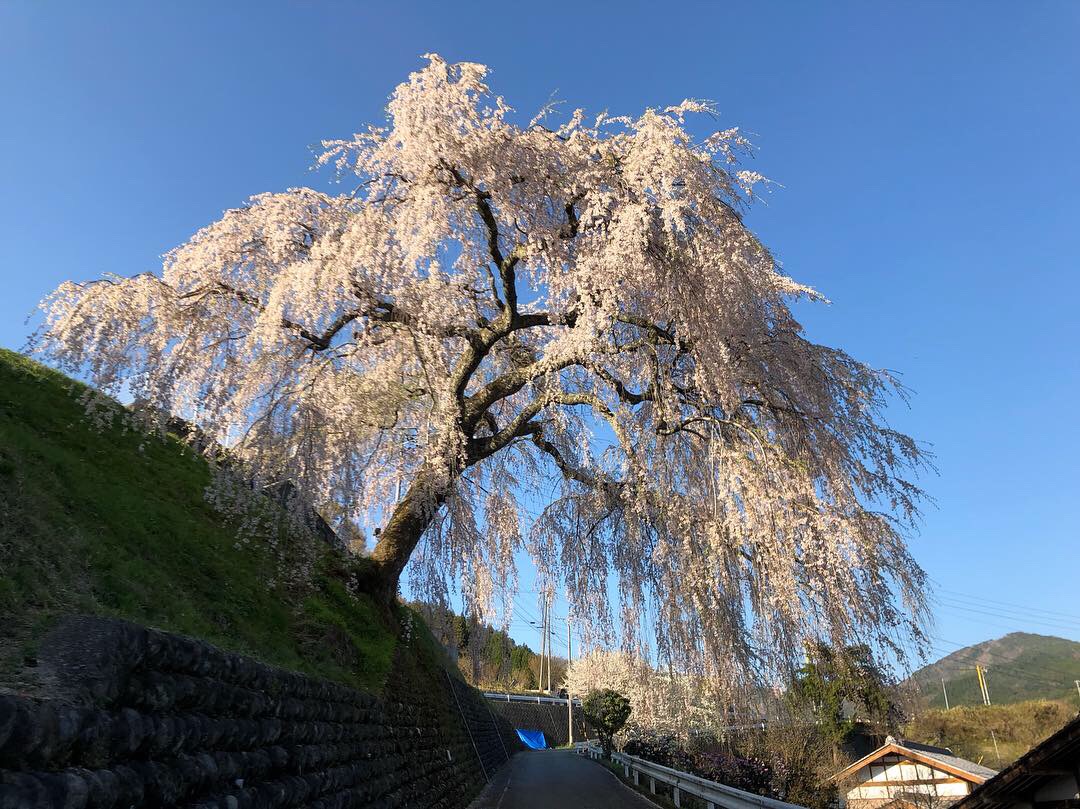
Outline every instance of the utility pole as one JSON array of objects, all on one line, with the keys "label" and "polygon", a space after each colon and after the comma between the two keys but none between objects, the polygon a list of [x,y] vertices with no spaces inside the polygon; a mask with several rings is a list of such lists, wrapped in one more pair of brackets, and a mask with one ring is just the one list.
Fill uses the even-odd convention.
[{"label": "utility pole", "polygon": [[991,734],[993,742],[998,765],[1000,768],[1002,763],[999,750],[998,745],[994,731],[991,729]]},{"label": "utility pole", "polygon": [[[568,743],[572,746],[574,742],[573,734],[572,697],[567,689],[568,727]],[[568,606],[567,625],[567,667],[569,668],[572,653],[571,642],[571,614]],[[1080,681],[1077,686],[1080,687]]]},{"label": "utility pole", "polygon": [[541,608],[541,634],[540,667],[538,683],[538,690],[544,691],[544,670],[547,652],[547,606],[546,595]]},{"label": "utility pole", "polygon": [[547,627],[545,631],[547,642],[548,655],[547,676],[547,686],[546,691],[550,697],[551,691],[551,673],[553,653],[550,637],[552,633],[551,626],[551,607],[550,600],[546,600],[546,607],[545,622]]},{"label": "utility pole", "polygon": [[941,681],[943,692],[945,705],[945,709],[949,711],[949,704],[945,682],[942,675]]},{"label": "utility pole", "polygon": [[978,663],[975,667],[984,705],[991,705],[987,682],[983,668]]}]

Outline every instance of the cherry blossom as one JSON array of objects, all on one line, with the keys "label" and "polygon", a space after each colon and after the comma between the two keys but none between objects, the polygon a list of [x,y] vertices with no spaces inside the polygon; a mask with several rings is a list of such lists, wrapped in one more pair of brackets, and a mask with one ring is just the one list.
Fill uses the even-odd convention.
[{"label": "cherry blossom", "polygon": [[928,460],[918,443],[887,426],[883,410],[903,392],[891,376],[808,339],[791,311],[792,301],[822,296],[786,276],[743,219],[763,178],[742,167],[749,145],[736,128],[695,140],[686,119],[712,109],[697,100],[627,118],[574,111],[558,124],[548,109],[526,125],[486,84],[486,67],[431,57],[391,95],[386,125],[325,144],[318,164],[335,167],[345,192],[335,195],[305,188],[255,196],[167,254],[160,272],[62,285],[42,303],[47,319],[34,344],[40,354],[109,393],[125,392],[156,413],[184,416],[217,440],[260,486],[288,481],[314,506],[366,535],[379,589],[391,599],[409,559],[414,587],[438,600],[454,586],[481,616],[516,583],[515,552],[531,553],[544,587],[565,589],[590,644],[616,643],[693,674],[739,684],[795,664],[808,637],[902,646],[918,635],[925,614],[924,575],[905,545],[923,495],[914,481]]}]

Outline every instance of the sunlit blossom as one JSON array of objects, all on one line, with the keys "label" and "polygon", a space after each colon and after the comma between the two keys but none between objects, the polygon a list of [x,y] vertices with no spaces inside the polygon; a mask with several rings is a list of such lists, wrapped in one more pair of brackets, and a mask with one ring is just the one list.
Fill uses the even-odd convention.
[{"label": "sunlit blossom", "polygon": [[542,586],[567,592],[588,645],[616,642],[687,672],[737,684],[791,666],[808,637],[890,644],[918,636],[925,578],[903,542],[922,495],[912,480],[926,459],[918,444],[884,424],[882,410],[899,390],[890,376],[806,338],[789,304],[820,295],[786,276],[742,218],[763,178],[739,165],[749,145],[736,128],[695,140],[683,120],[712,108],[697,100],[631,117],[570,115],[559,125],[549,109],[524,128],[485,84],[486,68],[432,57],[391,95],[386,126],[326,144],[318,163],[337,167],[344,192],[335,195],[304,188],[255,196],[167,254],[161,273],[62,285],[45,303],[46,323],[35,345],[40,352],[108,392],[125,391],[157,412],[186,417],[219,441],[258,483],[291,482],[315,507],[363,532],[391,593],[409,558],[418,592],[440,600],[455,586],[479,615],[497,605],[504,584],[513,589],[515,552],[525,548],[536,562]]}]

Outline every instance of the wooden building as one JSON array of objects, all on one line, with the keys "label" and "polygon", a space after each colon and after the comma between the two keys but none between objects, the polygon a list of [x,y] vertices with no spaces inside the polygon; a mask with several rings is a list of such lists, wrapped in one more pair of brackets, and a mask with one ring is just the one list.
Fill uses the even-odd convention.
[{"label": "wooden building", "polygon": [[948,749],[894,739],[890,735],[882,746],[848,766],[831,778],[839,787],[842,805],[849,809],[941,809],[959,801],[996,774],[994,770],[956,756]]},{"label": "wooden building", "polygon": [[1008,766],[957,804],[953,809],[1080,809],[1080,716]]}]

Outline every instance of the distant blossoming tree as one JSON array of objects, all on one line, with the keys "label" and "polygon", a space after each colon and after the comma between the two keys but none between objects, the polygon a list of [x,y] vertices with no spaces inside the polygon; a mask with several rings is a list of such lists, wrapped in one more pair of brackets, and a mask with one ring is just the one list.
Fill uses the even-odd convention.
[{"label": "distant blossoming tree", "polygon": [[612,690],[626,696],[632,708],[631,724],[634,731],[672,735],[683,738],[696,732],[716,730],[730,722],[723,697],[705,678],[685,674],[659,671],[638,655],[622,651],[594,650],[572,661],[568,668],[564,685],[571,696],[584,697],[595,691]]},{"label": "distant blossoming tree", "polygon": [[[580,110],[549,127],[550,109],[524,127],[512,122],[511,109],[484,84],[485,67],[435,57],[394,91],[386,126],[326,144],[320,162],[356,178],[340,196],[307,189],[257,195],[166,255],[162,273],[63,285],[43,303],[47,319],[35,345],[44,356],[111,392],[123,391],[161,412],[182,415],[222,442],[257,481],[290,483],[320,509],[375,536],[370,554],[384,598],[390,599],[411,557],[419,585],[436,594],[456,580],[470,603],[483,610],[503,580],[514,586],[514,551],[527,546],[549,587],[561,581],[584,623],[610,637],[617,622],[631,646],[646,613],[657,638],[654,653],[688,670],[721,675],[731,682],[796,662],[805,637],[907,639],[920,621],[925,577],[904,546],[903,528],[916,518],[920,492],[911,481],[925,460],[917,443],[885,426],[880,414],[897,385],[839,350],[808,342],[788,307],[793,298],[820,296],[787,277],[741,217],[762,177],[738,167],[746,142],[732,129],[695,141],[684,127],[684,116],[709,109],[694,101],[632,117],[586,118]],[[607,594],[611,582],[623,607],[615,620]],[[525,521],[525,502],[544,505],[536,520]]]}]

